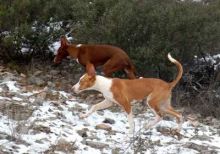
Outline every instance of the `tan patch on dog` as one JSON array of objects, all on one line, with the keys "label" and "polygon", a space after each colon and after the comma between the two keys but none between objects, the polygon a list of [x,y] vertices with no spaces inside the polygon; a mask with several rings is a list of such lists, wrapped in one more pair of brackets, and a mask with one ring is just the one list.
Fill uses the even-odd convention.
[{"label": "tan patch on dog", "polygon": [[79,83],[80,87],[79,85],[79,90],[83,90],[91,87],[95,84],[96,77],[95,76],[91,76],[87,74],[85,74],[83,78],[82,78]]}]

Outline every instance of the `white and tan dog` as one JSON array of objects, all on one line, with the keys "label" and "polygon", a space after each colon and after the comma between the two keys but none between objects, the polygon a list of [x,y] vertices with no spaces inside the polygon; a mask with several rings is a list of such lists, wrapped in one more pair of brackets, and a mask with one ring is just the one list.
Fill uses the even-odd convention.
[{"label": "white and tan dog", "polygon": [[175,80],[169,83],[164,81],[160,79],[152,78],[144,78],[129,80],[130,79],[107,78],[102,76],[96,75],[94,67],[92,64],[89,67],[86,74],[85,74],[80,78],[79,82],[72,87],[72,88],[76,94],[85,90],[96,90],[102,93],[105,99],[101,102],[95,105],[85,114],[81,115],[82,118],[86,118],[95,111],[107,108],[111,106],[115,103],[119,105],[124,109],[128,116],[128,120],[130,128],[129,133],[133,134],[134,128],[134,124],[131,105],[131,102],[137,100],[141,100],[147,97],[147,101],[146,102],[150,108],[154,113],[156,117],[153,121],[146,125],[146,128],[150,128],[159,122],[164,114],[169,114],[173,116],[177,119],[178,125],[178,130],[182,129],[181,128],[182,120],[182,115],[173,109],[171,105],[171,92],[173,88],[178,82],[181,78],[183,72],[182,65],[168,54],[168,59],[177,66],[178,70],[178,74]]}]

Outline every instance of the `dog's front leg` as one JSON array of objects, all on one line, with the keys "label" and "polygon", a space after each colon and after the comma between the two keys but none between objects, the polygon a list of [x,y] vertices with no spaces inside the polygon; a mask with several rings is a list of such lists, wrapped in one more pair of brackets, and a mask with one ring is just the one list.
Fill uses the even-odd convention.
[{"label": "dog's front leg", "polygon": [[105,99],[106,100],[104,100],[101,102],[97,104],[92,106],[90,110],[85,114],[81,114],[80,117],[81,118],[85,118],[92,114],[94,112],[98,110],[100,110],[105,109],[113,105],[113,103],[112,102]]}]

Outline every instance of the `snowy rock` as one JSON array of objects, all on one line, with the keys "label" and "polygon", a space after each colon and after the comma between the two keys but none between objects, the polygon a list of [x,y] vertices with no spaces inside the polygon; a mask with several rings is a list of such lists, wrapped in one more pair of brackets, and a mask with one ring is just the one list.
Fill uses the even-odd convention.
[{"label": "snowy rock", "polygon": [[209,150],[209,147],[201,145],[199,145],[195,143],[189,143],[191,142],[187,143],[186,142],[185,147],[186,147],[190,149],[193,149],[200,152],[200,153],[207,154],[217,154],[217,151],[213,150]]},{"label": "snowy rock", "polygon": [[88,137],[87,132],[89,131],[88,128],[84,128],[81,130],[77,130],[77,132],[80,136],[84,138]]},{"label": "snowy rock", "polygon": [[109,145],[104,143],[93,141],[86,141],[86,145],[90,146],[94,148],[101,149],[109,147]]},{"label": "snowy rock", "polygon": [[48,134],[48,133],[52,133],[51,132],[50,128],[42,125],[35,125],[32,127],[34,134],[38,134],[40,132],[44,132]]},{"label": "snowy rock", "polygon": [[61,153],[69,153],[67,154],[75,153],[76,149],[77,151],[77,145],[76,147],[75,142],[70,142],[62,138],[58,140],[56,144],[52,145],[49,149],[50,150],[45,151],[46,154]]},{"label": "snowy rock", "polygon": [[102,123],[102,124],[95,125],[97,126],[94,128],[99,129],[100,129],[108,131],[111,131],[112,129],[112,127],[106,124]]},{"label": "snowy rock", "polygon": [[196,139],[202,141],[211,141],[213,138],[204,134],[205,135],[197,135],[192,138],[192,139]]}]

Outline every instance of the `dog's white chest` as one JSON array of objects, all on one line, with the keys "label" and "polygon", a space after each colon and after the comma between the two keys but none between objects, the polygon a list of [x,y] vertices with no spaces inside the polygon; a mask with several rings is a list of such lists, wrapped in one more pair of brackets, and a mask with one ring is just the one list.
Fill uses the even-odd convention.
[{"label": "dog's white chest", "polygon": [[78,48],[82,46],[82,45],[83,44],[79,44],[75,46]]},{"label": "dog's white chest", "polygon": [[79,62],[78,58],[77,57],[76,59],[75,59],[78,64]]}]

